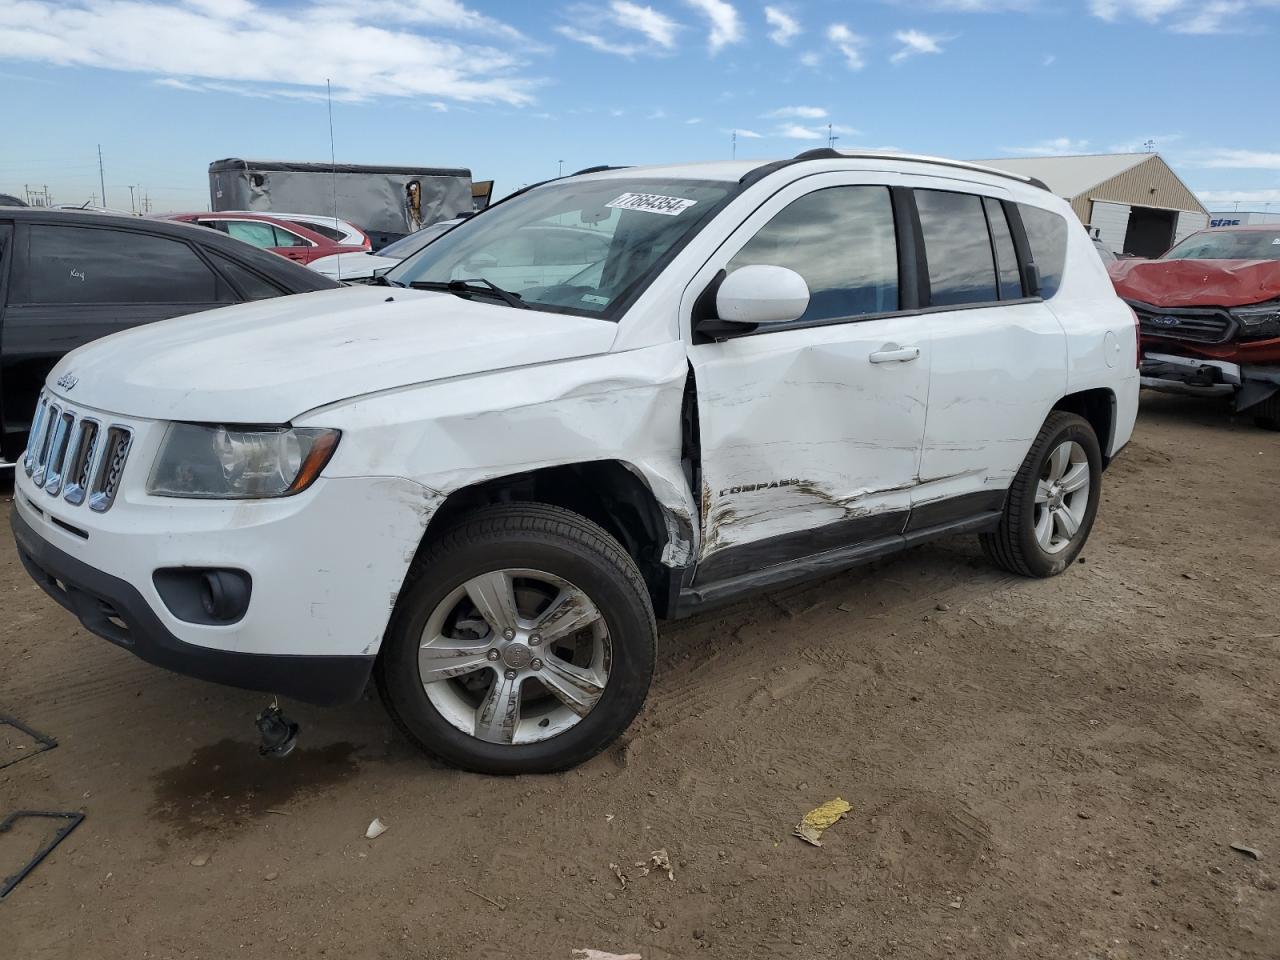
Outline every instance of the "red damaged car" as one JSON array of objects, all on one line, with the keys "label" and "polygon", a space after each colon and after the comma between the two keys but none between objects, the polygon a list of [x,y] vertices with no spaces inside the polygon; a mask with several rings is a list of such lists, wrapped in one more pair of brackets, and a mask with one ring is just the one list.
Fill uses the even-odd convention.
[{"label": "red damaged car", "polygon": [[1251,413],[1260,427],[1280,431],[1280,225],[1209,229],[1190,235],[1157,260],[1120,260],[1108,266],[1115,288],[1137,313],[1141,331],[1143,386],[1178,393],[1233,396],[1236,410]]}]

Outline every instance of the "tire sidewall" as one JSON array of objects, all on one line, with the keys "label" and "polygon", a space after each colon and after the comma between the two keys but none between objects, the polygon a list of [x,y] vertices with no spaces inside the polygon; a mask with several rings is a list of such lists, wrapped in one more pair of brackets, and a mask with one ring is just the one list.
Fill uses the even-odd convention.
[{"label": "tire sidewall", "polygon": [[[1080,418],[1073,418],[1048,435],[1037,456],[1027,464],[1027,471],[1023,479],[1029,488],[1023,500],[1021,515],[1013,518],[1016,524],[1016,532],[1024,558],[1036,576],[1045,577],[1057,575],[1069,567],[1076,559],[1086,543],[1092,528],[1100,502],[1102,474],[1102,456],[1097,436],[1087,422]],[[1084,517],[1074,540],[1066,549],[1056,553],[1047,553],[1039,544],[1035,535],[1035,490],[1047,460],[1058,447],[1070,440],[1078,442],[1086,454],[1090,468],[1089,499]]]},{"label": "tire sidewall", "polygon": [[[656,630],[651,613],[617,573],[591,549],[565,538],[522,532],[510,532],[459,544],[436,556],[419,570],[400,597],[383,647],[385,685],[400,717],[429,750],[456,765],[498,773],[548,771],[574,765],[599,751],[622,732],[642,706],[653,676]],[[488,743],[462,732],[446,720],[429,700],[420,680],[417,653],[424,628],[433,610],[456,588],[471,578],[495,569],[533,568],[564,578],[585,592],[600,612],[609,631],[612,653],[610,675],[604,692],[592,712],[562,734],[538,743],[510,745]]]}]

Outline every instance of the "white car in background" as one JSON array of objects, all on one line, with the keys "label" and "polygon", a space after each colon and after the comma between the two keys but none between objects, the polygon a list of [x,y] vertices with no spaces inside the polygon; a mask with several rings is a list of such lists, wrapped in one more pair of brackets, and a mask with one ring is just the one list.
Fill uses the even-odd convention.
[{"label": "white car in background", "polygon": [[465,220],[461,217],[437,222],[390,244],[375,253],[370,251],[341,253],[317,259],[309,264],[311,268],[335,280],[354,283],[367,283],[374,279],[377,272],[394,266],[416,253],[432,241]]},{"label": "white car in background", "polygon": [[361,246],[367,251],[371,249],[372,243],[369,237],[362,229],[348,221],[339,218],[328,216],[270,211],[217,211],[221,213],[265,214],[278,219],[294,222],[341,245]]}]

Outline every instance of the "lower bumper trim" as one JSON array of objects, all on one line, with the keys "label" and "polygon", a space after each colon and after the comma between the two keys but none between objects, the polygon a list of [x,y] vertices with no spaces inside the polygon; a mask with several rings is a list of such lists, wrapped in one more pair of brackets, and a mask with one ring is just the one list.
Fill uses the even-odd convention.
[{"label": "lower bumper trim", "polygon": [[264,692],[323,706],[341,705],[357,701],[366,687],[375,656],[332,656],[268,655],[219,650],[186,643],[170,633],[138,591],[127,582],[84,563],[49,543],[19,514],[16,505],[11,510],[10,521],[22,563],[30,575],[54,600],[73,613],[88,631],[126,649],[147,662],[184,675],[234,687]]}]

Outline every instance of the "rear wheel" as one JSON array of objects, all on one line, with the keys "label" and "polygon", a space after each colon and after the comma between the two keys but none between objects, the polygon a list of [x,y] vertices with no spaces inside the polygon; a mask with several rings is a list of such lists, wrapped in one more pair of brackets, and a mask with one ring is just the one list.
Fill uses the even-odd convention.
[{"label": "rear wheel", "polygon": [[1046,577],[1060,573],[1073,562],[1086,542],[1094,520],[1100,495],[1102,463],[1099,443],[1090,423],[1077,415],[1056,411],[1047,418],[1009,490],[1003,515],[996,531],[980,535],[986,556],[1003,568],[1023,576]]},{"label": "rear wheel", "polygon": [[574,766],[600,751],[624,731],[642,706],[652,676],[657,632],[648,593],[635,563],[603,528],[570,511],[537,504],[515,504],[477,510],[443,536],[415,563],[388,630],[375,674],[384,703],[399,727],[423,749],[453,765],[479,772],[505,774],[548,772]]}]

